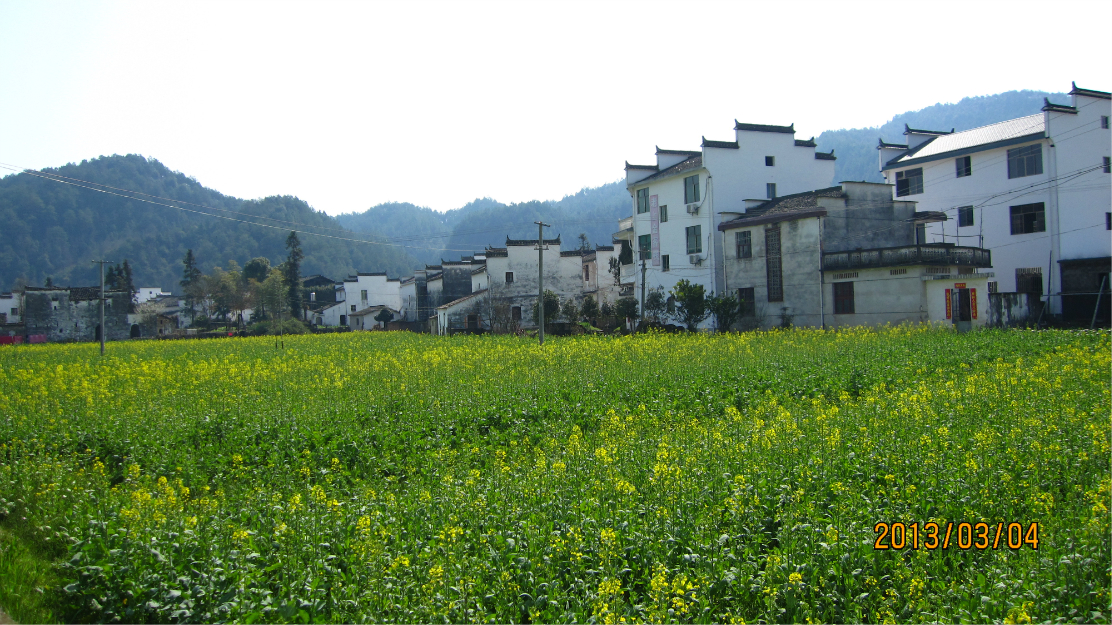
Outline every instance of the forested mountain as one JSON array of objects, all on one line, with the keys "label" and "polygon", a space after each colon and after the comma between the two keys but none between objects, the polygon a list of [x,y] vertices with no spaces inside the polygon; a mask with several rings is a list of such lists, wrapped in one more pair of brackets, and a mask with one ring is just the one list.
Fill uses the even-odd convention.
[{"label": "forested mountain", "polygon": [[[183,255],[191,247],[203,272],[234,259],[241,266],[254,257],[267,257],[275,266],[286,258],[284,242],[291,229],[302,231],[303,275],[322,274],[338,280],[355,271],[387,271],[392,277],[407,274],[419,263],[401,248],[342,240],[371,238],[342,230],[335,219],[290,196],[244,201],[209,189],[181,173],[171,171],[156,160],[132,155],[103,157],[43,172],[174,200],[177,208],[140,201],[134,193],[107,194],[25,173],[0,178],[0,288],[9,289],[19,282],[39,286],[50,276],[56,285],[96,285],[97,273],[90,259],[129,260],[138,286],[157,286],[179,293]],[[271,227],[250,225],[242,221],[261,223]],[[317,237],[309,233],[325,234],[335,238]]]},{"label": "forested mountain", "polygon": [[938,104],[916,111],[901,113],[879,127],[835,130],[823,132],[816,140],[820,151],[834,150],[837,158],[835,181],[857,181],[884,182],[878,168],[877,141],[881,138],[890,143],[906,143],[906,138],[903,134],[906,125],[916,129],[945,130],[955,129],[960,131],[1038,113],[1043,105],[1043,99],[1047,98],[1056,103],[1068,104],[1070,100],[1068,94],[1023,90],[987,96],[967,97],[954,104]]}]

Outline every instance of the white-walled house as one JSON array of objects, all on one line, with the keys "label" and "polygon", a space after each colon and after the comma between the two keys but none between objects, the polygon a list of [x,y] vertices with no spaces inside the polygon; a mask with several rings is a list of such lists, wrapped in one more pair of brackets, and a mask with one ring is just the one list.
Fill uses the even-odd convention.
[{"label": "white-walled house", "polygon": [[[361,272],[353,276],[348,276],[343,283],[342,293],[337,291],[337,300],[344,302],[345,306],[341,307],[342,313],[346,318],[347,324],[355,329],[360,329],[352,325],[352,314],[374,306],[385,306],[394,311],[399,311],[401,307],[401,297],[400,280],[388,278],[386,272],[366,273]],[[344,325],[337,314],[337,325]]]},{"label": "white-walled house", "polygon": [[742,329],[783,325],[830,327],[930,321],[949,322],[963,329],[984,325],[989,321],[987,283],[992,278],[990,253],[985,249],[951,244],[922,244],[917,241],[918,226],[944,218],[941,214],[917,211],[915,202],[893,200],[891,185],[845,181],[838,186],[776,198],[760,203],[718,227],[725,236],[725,283],[729,293],[736,294],[743,307]]},{"label": "white-walled house", "polygon": [[[633,217],[627,228],[624,221],[614,239],[631,241],[634,252],[646,252],[645,287],[662,287],[668,292],[681,277],[703,286],[707,292],[722,293],[725,289],[723,244],[722,233],[716,229],[723,221],[723,213],[729,213],[727,220],[746,211],[746,199],[767,199],[829,186],[834,178],[834,154],[817,152],[815,141],[794,139],[794,127],[739,123],[735,121],[734,141],[703,140],[700,151],[656,150],[656,165],[626,165],[626,182],[632,199]],[[640,260],[635,253],[632,265],[623,266],[623,282],[633,281],[633,294],[640,300],[642,291]]]},{"label": "white-walled house", "polygon": [[2,323],[15,324],[21,322],[22,297],[22,293],[18,291],[7,293],[0,293],[0,316],[3,320]]},{"label": "white-walled house", "polygon": [[[1107,280],[1112,264],[1112,192],[1109,159],[1112,154],[1112,136],[1108,121],[1112,111],[1112,94],[1072,86],[1070,105],[1046,102],[1040,113],[961,132],[906,129],[907,144],[879,143],[879,166],[888,183],[896,185],[897,197],[917,201],[920,210],[945,212],[950,219],[926,226],[921,233],[925,241],[977,245],[991,250],[995,276],[991,289],[1000,292],[1029,292],[1050,300],[1049,311],[1073,321],[1090,321],[1102,279],[1106,281],[1104,300],[1109,301]],[[1101,316],[1108,321],[1107,307]]]},{"label": "white-walled house", "polygon": [[[507,239],[505,248],[488,248],[485,252],[486,272],[489,284],[489,297],[493,306],[509,306],[509,319],[522,327],[535,327],[533,313],[538,297],[538,254],[536,240],[519,240]],[[561,302],[571,297],[579,307],[587,290],[584,280],[584,254],[591,253],[578,250],[562,251],[560,236],[553,239],[545,239],[543,252],[544,266],[544,288],[557,294]]]},{"label": "white-walled house", "polygon": [[171,295],[162,291],[161,287],[139,287],[135,295],[135,304],[142,304],[148,301],[158,298]]}]

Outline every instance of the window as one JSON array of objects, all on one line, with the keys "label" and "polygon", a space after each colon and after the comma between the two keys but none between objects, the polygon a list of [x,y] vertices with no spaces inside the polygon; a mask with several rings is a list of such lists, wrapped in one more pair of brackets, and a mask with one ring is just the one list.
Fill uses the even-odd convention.
[{"label": "window", "polygon": [[590,267],[588,266],[584,266],[584,281],[589,283],[590,279]]},{"label": "window", "polygon": [[13,316],[18,316],[19,314],[19,308],[17,307],[13,307],[10,314]]},{"label": "window", "polygon": [[1039,295],[1043,293],[1043,280],[1041,267],[1035,267],[1031,268],[1016,268],[1016,291],[1029,293]]},{"label": "window", "polygon": [[[1112,230],[1112,212],[1106,212],[1106,230]],[[13,309],[13,311],[17,310],[18,309]],[[13,312],[13,314],[17,314],[15,313]]]},{"label": "window", "polygon": [[896,172],[896,189],[898,197],[919,194],[923,194],[923,178],[922,167]]},{"label": "window", "polygon": [[966,227],[974,225],[974,207],[971,206],[958,207],[958,227]]},{"label": "window", "polygon": [[1035,203],[1010,207],[1011,223],[1011,235],[1041,232],[1045,232],[1045,220],[1044,203]]},{"label": "window", "polygon": [[350,304],[350,312],[356,312],[357,308],[356,305],[352,304],[351,306]]},{"label": "window", "polygon": [[505,283],[509,284],[514,282],[514,273],[511,271],[507,271],[509,272],[505,272]]},{"label": "window", "polygon": [[769,167],[771,167],[775,165],[775,157],[773,156],[766,156],[765,159],[765,165]]},{"label": "window", "polygon": [[1108,157],[1103,157],[1103,173],[1112,173],[1112,158]]},{"label": "window", "polygon": [[1109,116],[1101,116],[1101,128],[1104,129],[1109,129],[1110,127],[1110,120]]},{"label": "window", "polygon": [[636,195],[636,213],[641,214],[649,212],[649,203],[648,188],[647,188],[637,190]]},{"label": "window", "polygon": [[513,306],[511,309],[511,317],[512,321],[520,322],[522,318],[522,312],[520,306]]},{"label": "window", "polygon": [[926,231],[925,224],[921,223],[916,225],[916,244],[921,245],[926,243]]},{"label": "window", "polygon": [[661,255],[662,265],[662,271],[666,272],[670,271],[670,259],[669,255]]},{"label": "window", "polygon": [[660,216],[659,221],[663,223],[668,221],[667,205],[661,205],[659,208],[659,212]]},{"label": "window", "polygon": [[783,302],[783,291],[780,236],[779,225],[765,230],[766,269],[768,302]]},{"label": "window", "polygon": [[766,196],[768,199],[772,199],[776,198],[776,183],[766,183]]},{"label": "window", "polygon": [[999,290],[999,285],[998,281],[988,281],[988,293],[997,293]]},{"label": "window", "polygon": [[971,156],[966,156],[955,159],[956,169],[956,178],[971,176],[972,171],[971,162]]},{"label": "window", "polygon": [[638,246],[640,254],[640,259],[647,260],[651,259],[651,235],[648,234],[638,236]]},{"label": "window", "polygon": [[834,306],[834,314],[855,314],[853,282],[833,282]]},{"label": "window", "polygon": [[1010,179],[1043,174],[1041,143],[1007,151],[1008,165],[1008,178]]},{"label": "window", "polygon": [[697,175],[684,178],[685,196],[685,203],[692,203],[699,202],[699,176]]},{"label": "window", "polygon": [[755,291],[754,287],[738,288],[738,297],[740,313],[742,317],[754,317],[756,313],[755,306]]},{"label": "window", "polygon": [[752,258],[751,231],[736,232],[736,258]]},{"label": "window", "polygon": [[368,299],[368,291],[366,290],[361,290],[361,301],[366,302]]},{"label": "window", "polygon": [[701,224],[685,228],[686,233],[687,251],[688,254],[697,254],[702,252],[701,243]]}]

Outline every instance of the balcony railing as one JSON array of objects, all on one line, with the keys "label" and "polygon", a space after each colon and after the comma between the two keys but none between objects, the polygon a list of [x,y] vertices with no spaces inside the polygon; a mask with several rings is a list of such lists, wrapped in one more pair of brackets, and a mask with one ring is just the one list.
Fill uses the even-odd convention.
[{"label": "balcony railing", "polygon": [[991,255],[990,250],[974,247],[960,247],[949,245],[915,245],[909,246],[867,249],[838,252],[823,253],[822,266],[824,270],[832,270],[911,265],[952,265],[983,268],[991,267]]}]

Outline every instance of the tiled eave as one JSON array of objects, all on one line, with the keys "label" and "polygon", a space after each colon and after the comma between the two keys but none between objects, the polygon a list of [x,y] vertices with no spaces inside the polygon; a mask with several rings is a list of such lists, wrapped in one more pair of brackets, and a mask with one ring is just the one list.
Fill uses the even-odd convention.
[{"label": "tiled eave", "polygon": [[736,219],[718,224],[718,230],[724,232],[728,230],[786,221],[792,221],[812,217],[822,217],[827,215],[826,209],[814,209],[810,210],[806,210],[787,212],[770,213],[755,217]]},{"label": "tiled eave", "polygon": [[903,161],[898,161],[903,155],[897,157],[886,164],[881,171],[890,171],[929,162],[948,159],[984,151],[1045,139],[1045,133],[1040,131],[1036,133],[999,141],[987,143],[924,157],[910,159]]}]

